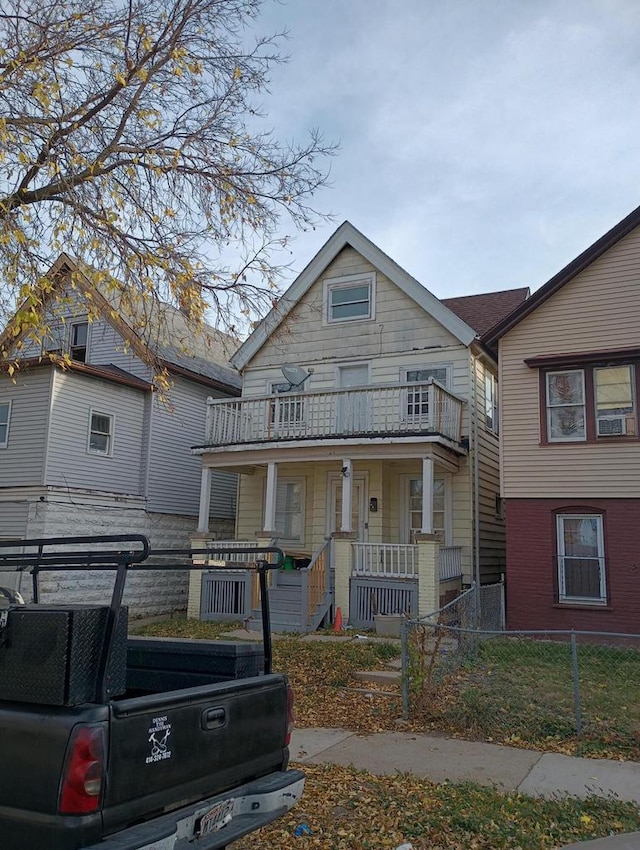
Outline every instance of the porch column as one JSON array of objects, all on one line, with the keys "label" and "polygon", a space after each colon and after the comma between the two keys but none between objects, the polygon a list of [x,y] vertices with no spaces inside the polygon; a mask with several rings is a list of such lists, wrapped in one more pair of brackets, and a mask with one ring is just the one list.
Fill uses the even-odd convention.
[{"label": "porch column", "polygon": [[264,525],[263,532],[270,537],[275,530],[276,524],[276,504],[277,482],[277,466],[275,462],[270,462],[267,466],[267,474],[265,500],[264,519]]},{"label": "porch column", "polygon": [[212,472],[211,468],[203,465],[201,475],[201,485],[199,509],[199,515],[197,532],[207,533],[209,530],[209,525],[210,505]]},{"label": "porch column", "polygon": [[349,604],[350,580],[352,572],[353,556],[352,544],[356,539],[358,533],[352,532],[337,531],[332,534],[331,553],[332,560],[335,571],[334,600],[334,615],[339,607],[341,610],[342,620],[345,625],[349,619]]},{"label": "porch column", "polygon": [[416,535],[416,542],[418,549],[418,602],[419,616],[424,617],[440,609],[440,584],[439,555],[440,545],[435,534],[426,534],[422,533]]},{"label": "porch column", "polygon": [[353,488],[352,473],[352,464],[351,459],[344,459],[342,463],[342,507],[341,526],[340,530],[343,532],[352,532],[352,492]]},{"label": "porch column", "polygon": [[423,534],[433,534],[433,470],[434,464],[432,458],[424,457],[422,463],[422,527],[421,529]]},{"label": "porch column", "polygon": [[[197,569],[189,571],[189,581],[187,607],[187,618],[192,619],[199,619],[201,611],[201,598],[203,570]],[[191,535],[191,548],[195,550],[198,549],[206,549],[211,542],[211,535],[206,531],[200,531],[198,530]],[[204,563],[205,555],[191,557],[193,563]]]}]

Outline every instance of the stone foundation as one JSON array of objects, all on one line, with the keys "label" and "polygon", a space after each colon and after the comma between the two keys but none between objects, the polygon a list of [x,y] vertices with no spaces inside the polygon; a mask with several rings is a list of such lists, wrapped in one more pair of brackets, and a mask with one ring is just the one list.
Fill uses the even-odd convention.
[{"label": "stone foundation", "polygon": [[[197,524],[197,517],[146,512],[142,499],[108,496],[101,499],[92,494],[90,503],[79,503],[77,491],[74,496],[60,499],[48,493],[45,501],[35,501],[30,504],[27,534],[29,538],[119,534],[144,534],[149,538],[152,548],[159,549],[167,548],[188,549]],[[187,608],[189,571],[158,571],[130,571],[125,587],[124,604],[128,605],[130,618],[153,616]],[[76,603],[105,604],[109,602],[115,575],[114,571],[90,571],[40,573],[41,603]],[[232,537],[234,529],[233,520],[216,521],[212,519],[212,526],[220,536]],[[22,576],[21,588],[26,600],[31,596],[30,576]]]}]

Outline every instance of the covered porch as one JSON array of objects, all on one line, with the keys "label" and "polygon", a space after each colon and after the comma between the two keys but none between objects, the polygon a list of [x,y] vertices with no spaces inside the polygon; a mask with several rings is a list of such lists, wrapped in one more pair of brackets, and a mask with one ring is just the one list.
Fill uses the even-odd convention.
[{"label": "covered porch", "polygon": [[[465,521],[453,510],[466,486],[467,465],[459,462],[464,456],[438,444],[388,443],[378,446],[353,444],[348,454],[335,445],[311,451],[306,447],[236,453],[233,467],[228,466],[229,455],[208,454],[203,469],[199,536],[200,544],[207,539],[208,494],[211,470],[219,465],[240,473],[237,539],[280,546],[291,559],[292,568],[276,572],[269,590],[274,630],[311,631],[331,621],[339,607],[342,620],[363,629],[373,625],[372,614],[426,614],[436,610],[447,596],[458,591],[470,571],[470,542]],[[258,626],[260,622],[256,599],[228,588],[226,598],[219,586],[221,579],[206,574],[197,578],[202,587],[190,589],[189,614],[206,619],[241,619]]]}]

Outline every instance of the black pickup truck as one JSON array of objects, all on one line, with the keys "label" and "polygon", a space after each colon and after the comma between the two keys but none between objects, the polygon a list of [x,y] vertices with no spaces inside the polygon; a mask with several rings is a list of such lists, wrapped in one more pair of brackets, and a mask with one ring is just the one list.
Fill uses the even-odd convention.
[{"label": "black pickup truck", "polygon": [[[272,673],[266,581],[267,570],[283,563],[280,549],[206,550],[150,553],[146,537],[121,536],[25,541],[0,544],[0,568],[27,570],[33,575],[33,604],[4,606],[0,613],[0,850],[218,850],[285,813],[301,798],[305,777],[298,770],[288,770],[288,746],[293,720],[293,695],[285,676]],[[127,572],[139,569],[192,569],[195,556],[205,565],[213,558],[231,568],[251,564],[257,573],[262,591],[264,650],[256,667],[255,649],[216,642],[180,641],[127,637],[126,610],[120,605]],[[45,570],[114,570],[114,590],[96,635],[86,628],[87,606],[46,606],[38,602],[38,574]],[[247,678],[239,678],[237,660],[245,657]],[[60,640],[66,645],[63,654],[57,651]]]}]

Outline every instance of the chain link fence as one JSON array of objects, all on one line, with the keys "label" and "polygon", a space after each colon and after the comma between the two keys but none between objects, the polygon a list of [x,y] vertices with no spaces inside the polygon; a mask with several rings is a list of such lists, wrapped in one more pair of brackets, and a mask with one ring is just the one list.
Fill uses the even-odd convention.
[{"label": "chain link fence", "polygon": [[503,584],[473,588],[430,617],[403,622],[402,645],[403,717],[452,734],[461,734],[504,743],[542,748],[553,745],[560,750],[575,751],[577,745],[582,754],[640,759],[640,635],[569,631],[504,631]]}]

